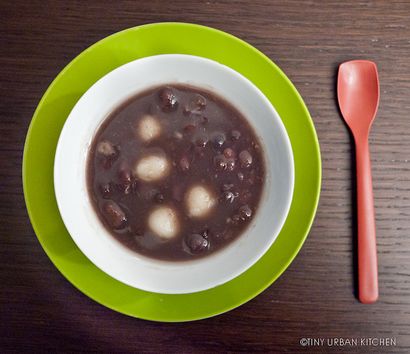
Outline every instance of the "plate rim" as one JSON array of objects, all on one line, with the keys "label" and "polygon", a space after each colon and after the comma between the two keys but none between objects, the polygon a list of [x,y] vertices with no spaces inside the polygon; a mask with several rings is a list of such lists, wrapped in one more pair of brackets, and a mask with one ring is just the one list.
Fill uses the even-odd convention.
[{"label": "plate rim", "polygon": [[[218,29],[198,24],[183,22],[156,22],[128,28],[121,30],[103,38],[94,43],[81,52],[68,62],[52,81],[43,94],[33,114],[27,133],[24,144],[22,168],[22,177],[24,198],[30,221],[37,238],[43,249],[52,263],[65,278],[76,288],[82,293],[96,302],[114,311],[136,318],[158,322],[185,322],[199,320],[212,317],[227,312],[244,304],[258,295],[265,290],[277,280],[285,271],[294,260],[304,244],[313,224],[319,203],[322,179],[322,164],[320,146],[312,118],[302,97],[292,82],[278,66],[267,56],[255,47],[243,40],[231,34]],[[39,227],[33,216],[33,211],[27,192],[29,183],[27,179],[27,151],[31,140],[34,123],[38,119],[39,113],[48,95],[53,89],[55,85],[59,80],[82,55],[94,49],[103,42],[110,40],[127,32],[144,28],[163,26],[176,26],[187,27],[188,30],[193,27],[199,29],[216,33],[238,43],[252,51],[273,67],[294,93],[302,108],[304,113],[308,119],[308,124],[310,132],[314,138],[314,145],[317,155],[317,166],[316,170],[317,178],[315,186],[315,196],[312,210],[309,214],[309,223],[306,224],[306,229],[303,236],[301,236],[297,247],[293,248],[293,252],[289,252],[291,255],[272,278],[261,287],[258,288],[247,296],[238,301],[234,301],[232,305],[225,306],[223,310],[209,311],[205,316],[185,316],[183,320],[177,316],[169,316],[165,319],[153,318],[132,314],[115,307],[102,302],[88,291],[87,289],[81,288],[69,278],[68,272],[60,268],[47,248],[43,239],[38,236]],[[184,294],[180,294],[175,296],[184,296]]]}]

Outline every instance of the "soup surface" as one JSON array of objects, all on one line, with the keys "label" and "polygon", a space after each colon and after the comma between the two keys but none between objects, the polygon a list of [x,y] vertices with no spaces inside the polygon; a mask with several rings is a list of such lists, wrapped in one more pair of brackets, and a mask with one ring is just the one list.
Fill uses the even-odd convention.
[{"label": "soup surface", "polygon": [[87,165],[88,191],[98,217],[112,236],[131,250],[152,258],[176,261],[190,260],[208,255],[219,250],[240,236],[255,215],[264,187],[265,169],[263,152],[259,141],[253,129],[242,114],[229,103],[213,93],[191,86],[175,84],[150,89],[129,99],[111,113],[99,128],[92,142]]}]

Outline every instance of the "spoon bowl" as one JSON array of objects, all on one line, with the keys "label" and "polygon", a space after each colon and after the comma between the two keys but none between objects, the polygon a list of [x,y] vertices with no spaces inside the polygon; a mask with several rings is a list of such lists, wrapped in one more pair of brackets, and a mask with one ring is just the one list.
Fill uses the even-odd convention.
[{"label": "spoon bowl", "polygon": [[362,134],[368,134],[372,123],[376,115],[379,102],[379,84],[377,68],[375,63],[367,60],[355,60],[341,64],[339,68],[338,83],[338,98],[339,104],[343,117],[354,135],[359,133]]}]

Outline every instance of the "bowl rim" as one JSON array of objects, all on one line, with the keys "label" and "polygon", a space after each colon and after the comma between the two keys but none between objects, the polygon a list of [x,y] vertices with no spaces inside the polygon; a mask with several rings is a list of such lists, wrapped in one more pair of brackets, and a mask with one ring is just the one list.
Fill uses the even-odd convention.
[{"label": "bowl rim", "polygon": [[[58,207],[62,219],[72,239],[89,260],[105,273],[126,284],[136,288],[152,292],[158,292],[166,294],[179,294],[196,292],[209,289],[222,284],[236,277],[246,271],[262,257],[271,246],[279,234],[286,220],[292,202],[295,178],[294,173],[295,167],[291,143],[285,127],[279,115],[274,107],[259,88],[248,79],[233,69],[214,60],[194,55],[180,54],[160,54],[137,59],[122,65],[109,72],[92,85],[79,99],[72,109],[65,122],[60,134],[57,145],[54,162],[54,189]],[[291,179],[288,197],[285,204],[285,212],[276,231],[271,233],[271,237],[272,241],[253,259],[241,268],[233,275],[229,277],[223,278],[218,282],[209,286],[197,288],[191,288],[190,291],[159,291],[150,287],[137,286],[115,276],[95,262],[83,248],[71,231],[64,214],[58,189],[59,183],[59,177],[58,162],[60,158],[62,142],[65,130],[70,123],[72,115],[78,105],[88,93],[93,91],[98,85],[116,72],[133,65],[137,62],[149,61],[158,57],[165,58],[171,57],[174,58],[189,58],[215,64],[234,75],[241,80],[250,84],[257,93],[259,98],[263,100],[265,104],[271,108],[274,113],[275,120],[278,125],[285,140],[287,155],[291,167],[289,171]],[[203,263],[204,260],[211,259],[214,255],[224,251],[224,249],[207,256],[196,260],[179,262],[159,260],[137,254],[139,259],[144,258],[150,262],[157,264],[162,264],[172,268],[182,268],[188,264],[199,263]],[[116,245],[120,247],[134,257],[137,253],[132,251],[110,236]],[[105,121],[106,117],[103,117],[89,139],[91,141],[101,124]],[[130,97],[124,96],[113,108],[117,107]],[[133,96],[138,92],[148,89],[153,85],[145,85],[144,89],[134,92],[129,96]],[[245,117],[253,127],[256,125],[245,116]],[[258,207],[259,208],[263,207],[262,197]],[[241,236],[230,244],[234,244]],[[227,100],[236,108],[232,101]],[[265,154],[265,165],[267,163]],[[263,192],[265,194],[266,185]],[[90,208],[94,209],[90,203]]]}]

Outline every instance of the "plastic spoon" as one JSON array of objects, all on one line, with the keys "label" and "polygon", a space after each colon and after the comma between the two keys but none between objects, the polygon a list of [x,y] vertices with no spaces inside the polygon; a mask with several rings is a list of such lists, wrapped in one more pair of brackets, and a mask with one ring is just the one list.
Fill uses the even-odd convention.
[{"label": "plastic spoon", "polygon": [[378,298],[378,281],[376,240],[370,156],[368,142],[369,131],[377,111],[379,100],[379,82],[376,64],[370,61],[362,60],[356,60],[343,63],[339,66],[338,81],[338,100],[342,114],[354,137],[356,149],[357,195],[358,229],[358,267],[359,289],[359,300],[363,303],[374,303]]}]

